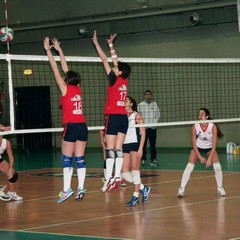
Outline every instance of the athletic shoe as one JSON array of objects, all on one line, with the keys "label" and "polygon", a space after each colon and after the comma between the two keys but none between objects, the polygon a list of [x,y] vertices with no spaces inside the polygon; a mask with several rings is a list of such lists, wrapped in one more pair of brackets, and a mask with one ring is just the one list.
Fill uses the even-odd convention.
[{"label": "athletic shoe", "polygon": [[132,197],[128,203],[125,205],[128,207],[132,207],[136,206],[139,202],[138,198],[134,196],[132,196]]},{"label": "athletic shoe", "polygon": [[126,180],[122,179],[121,178],[120,187],[125,187],[126,185],[125,181]]},{"label": "athletic shoe", "polygon": [[9,195],[8,197],[8,195],[4,193],[5,188],[6,190],[6,185],[2,186],[4,185],[0,185],[0,199],[3,201],[10,201],[11,199]]},{"label": "athletic shoe", "polygon": [[10,198],[11,199],[12,199],[16,201],[20,201],[24,199],[20,196],[16,194],[18,193],[14,192],[9,192],[9,190],[7,194]]},{"label": "athletic shoe", "polygon": [[83,200],[86,190],[82,189],[84,188],[79,188],[78,191],[77,195],[75,196],[75,200],[81,201],[82,200]]},{"label": "athletic shoe", "polygon": [[104,192],[109,189],[112,183],[113,180],[114,182],[114,178],[111,178],[107,181],[106,179],[103,186],[101,189],[102,192]]},{"label": "athletic shoe", "polygon": [[219,196],[225,196],[226,194],[226,193],[223,187],[219,187],[217,190]]},{"label": "athletic shoe", "polygon": [[70,187],[67,192],[63,192],[63,191],[60,192],[58,197],[57,202],[60,203],[66,200],[72,195],[74,194],[74,193]]},{"label": "athletic shoe", "polygon": [[141,195],[142,193],[142,202],[143,204],[147,202],[151,188],[152,187],[147,186],[143,186],[145,187],[141,190],[140,191]]},{"label": "athletic shoe", "polygon": [[155,159],[151,162],[151,166],[152,166],[156,167],[160,165],[159,164],[157,160]]},{"label": "athletic shoe", "polygon": [[179,189],[178,187],[178,192],[177,197],[179,198],[183,198],[184,197],[184,193],[185,189],[181,187]]},{"label": "athletic shoe", "polygon": [[117,177],[115,178],[113,178],[108,188],[109,191],[113,191],[118,189],[121,183],[121,178]]}]

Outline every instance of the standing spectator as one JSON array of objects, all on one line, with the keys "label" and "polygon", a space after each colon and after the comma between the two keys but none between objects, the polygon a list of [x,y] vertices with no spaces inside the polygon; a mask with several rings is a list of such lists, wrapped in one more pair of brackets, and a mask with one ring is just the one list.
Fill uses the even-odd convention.
[{"label": "standing spectator", "polygon": [[[79,73],[68,69],[68,66],[63,51],[60,46],[60,42],[55,38],[51,41],[52,44],[50,45],[49,37],[44,38],[44,47],[47,53],[48,58],[55,77],[56,82],[61,92],[61,104],[63,117],[61,118],[64,125],[64,129],[62,137],[61,151],[62,151],[61,159],[63,170],[63,191],[60,192],[57,202],[60,203],[68,199],[74,193],[71,187],[71,182],[73,171],[72,160],[73,162],[73,155],[77,169],[78,181],[78,188],[75,200],[82,200],[85,194],[84,185],[86,174],[86,164],[84,158],[85,149],[88,137],[88,131],[85,118],[83,112],[82,92],[80,87],[81,77]],[[65,74],[65,77],[62,77],[59,71],[58,67],[51,50],[52,47],[57,50],[60,56],[61,67]]]},{"label": "standing spectator", "polygon": [[[118,61],[118,57],[115,50],[113,43],[116,37],[116,34],[111,34],[107,41],[109,47],[110,53],[113,63],[113,68],[111,68],[108,62],[106,55],[99,44],[96,31],[95,30],[92,39],[98,54],[103,64],[106,73],[108,77],[107,98],[105,106],[104,115],[106,116],[105,123],[105,130],[106,152],[106,168],[107,178],[102,190],[103,193],[107,190],[113,190],[118,188],[121,183],[121,179],[120,175],[122,167],[123,161],[123,149],[122,151],[123,144],[128,127],[128,119],[125,107],[125,100],[127,95],[128,77],[131,71],[131,67],[126,63]],[[115,164],[115,173],[114,177],[112,177],[114,162]]]},{"label": "standing spectator", "polygon": [[[151,90],[146,90],[145,93],[145,100],[142,102],[138,104],[138,112],[143,116],[145,124],[155,124],[159,122],[160,118],[160,111],[158,106],[157,103],[152,100],[153,95]],[[142,166],[145,166],[147,157],[146,148],[148,139],[149,141],[150,146],[151,162],[151,166],[157,166],[159,165],[155,155],[157,155],[156,148],[157,131],[156,127],[147,127],[146,130],[146,137],[143,149],[142,164]]]}]

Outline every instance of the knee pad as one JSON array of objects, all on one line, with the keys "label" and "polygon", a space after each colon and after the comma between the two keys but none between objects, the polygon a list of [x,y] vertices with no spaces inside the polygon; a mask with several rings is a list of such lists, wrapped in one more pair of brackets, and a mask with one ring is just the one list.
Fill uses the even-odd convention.
[{"label": "knee pad", "polygon": [[84,158],[84,156],[78,157],[75,156],[75,162],[76,166],[78,169],[81,168],[86,168],[86,164]]},{"label": "knee pad", "polygon": [[214,164],[213,162],[213,167],[215,172],[217,172],[221,171],[221,164],[219,162],[215,162]]},{"label": "knee pad", "polygon": [[115,151],[112,149],[106,149],[106,158],[111,158],[115,159]]},{"label": "knee pad", "polygon": [[10,184],[11,183],[15,183],[17,181],[18,177],[18,173],[15,171],[11,179],[9,179]]},{"label": "knee pad", "polygon": [[129,171],[127,172],[121,173],[122,178],[128,182],[132,183],[133,182],[133,178],[131,173]]},{"label": "knee pad", "polygon": [[123,150],[121,149],[117,149],[115,150],[116,156],[116,158],[123,158]]},{"label": "knee pad", "polygon": [[132,170],[131,173],[131,174],[133,178],[133,183],[136,185],[141,183],[140,175],[140,171],[136,170]]},{"label": "knee pad", "polygon": [[61,160],[62,166],[63,168],[72,167],[72,157],[67,156],[62,154],[61,156]]}]

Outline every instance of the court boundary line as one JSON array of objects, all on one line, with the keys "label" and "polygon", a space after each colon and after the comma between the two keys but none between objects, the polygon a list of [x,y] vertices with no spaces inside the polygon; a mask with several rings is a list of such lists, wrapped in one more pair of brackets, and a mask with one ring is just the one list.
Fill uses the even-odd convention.
[{"label": "court boundary line", "polygon": [[48,228],[65,225],[71,224],[84,223],[84,222],[97,221],[112,218],[131,215],[138,213],[143,213],[156,211],[160,211],[177,208],[184,206],[191,206],[198,205],[215,202],[229,200],[240,198],[240,195],[237,196],[227,197],[225,197],[221,199],[217,198],[217,199],[203,201],[191,203],[174,205],[163,207],[145,210],[143,210],[131,212],[112,215],[101,217],[86,219],[81,220],[77,221],[73,221],[65,223],[61,223],[46,225],[39,226],[35,227],[19,229],[18,231],[26,231],[35,229]]}]

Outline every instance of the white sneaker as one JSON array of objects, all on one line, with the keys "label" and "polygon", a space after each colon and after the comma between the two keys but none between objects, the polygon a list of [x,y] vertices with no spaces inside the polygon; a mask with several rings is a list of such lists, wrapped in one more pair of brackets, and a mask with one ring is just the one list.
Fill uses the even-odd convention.
[{"label": "white sneaker", "polygon": [[15,200],[16,201],[20,201],[24,199],[20,196],[16,194],[18,193],[14,192],[8,192],[7,194],[10,198],[11,199]]},{"label": "white sneaker", "polygon": [[4,185],[0,185],[0,199],[3,201],[10,201],[11,199],[9,195],[8,197],[8,195],[4,193],[5,188],[6,190],[6,185],[2,186]]},{"label": "white sneaker", "polygon": [[226,194],[226,193],[223,187],[218,187],[220,188],[217,188],[218,195],[221,196],[225,196]]},{"label": "white sneaker", "polygon": [[183,198],[184,197],[184,193],[185,189],[181,187],[179,189],[178,187],[178,192],[177,197],[179,198]]},{"label": "white sneaker", "polygon": [[102,192],[106,192],[105,191],[110,189],[115,181],[116,180],[112,177],[108,180],[106,180],[101,190]]}]

